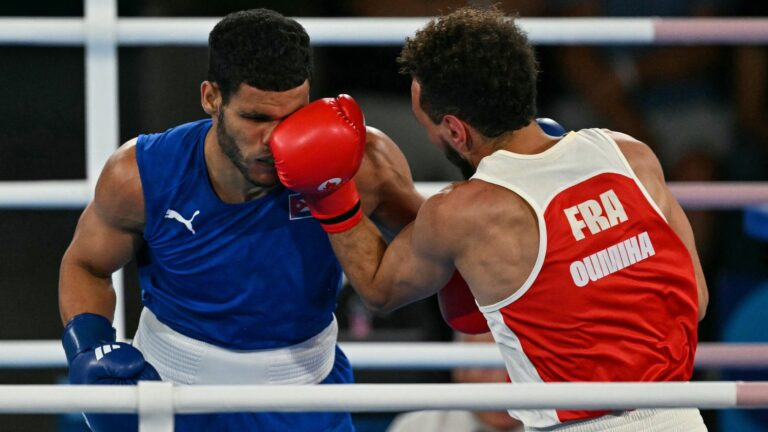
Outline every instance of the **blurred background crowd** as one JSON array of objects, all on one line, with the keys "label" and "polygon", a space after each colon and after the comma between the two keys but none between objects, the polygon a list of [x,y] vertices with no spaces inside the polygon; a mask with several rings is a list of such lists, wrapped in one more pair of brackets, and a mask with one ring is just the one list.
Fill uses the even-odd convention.
[{"label": "blurred background crowd", "polygon": [[[540,67],[539,116],[554,118],[570,131],[588,127],[603,127],[625,132],[648,143],[658,154],[669,181],[768,181],[768,46],[657,45],[649,46],[606,45],[536,47]],[[57,47],[0,45],[0,77],[4,83],[0,108],[0,181],[84,179],[85,175],[85,146],[84,50],[80,47]],[[768,3],[743,0],[508,0],[499,2],[446,0],[314,0],[270,1],[135,0],[118,2],[120,17],[219,17],[241,8],[268,7],[292,17],[355,17],[430,16],[466,5],[498,4],[504,11],[524,17],[565,17],[588,16],[632,17],[767,16]],[[61,331],[56,299],[59,261],[72,235],[80,210],[0,209],[0,334],[3,340],[59,339]],[[761,239],[744,230],[744,211],[687,210],[710,287],[710,308],[700,330],[700,341],[768,341],[768,329],[760,315],[768,305],[768,239]],[[460,175],[429,143],[410,112],[409,78],[399,74],[395,60],[400,46],[322,46],[314,49],[316,71],[312,85],[312,98],[349,93],[361,103],[368,123],[388,133],[407,155],[415,181],[447,181],[460,179]],[[207,52],[204,47],[177,46],[171,47],[125,47],[119,49],[120,137],[122,142],[141,133],[162,131],[174,125],[205,117],[199,103],[199,84],[206,77]],[[383,317],[371,315],[349,288],[342,291],[337,312],[342,328],[341,341],[451,341],[451,330],[442,322],[435,299],[428,299]],[[0,16],[83,16],[82,0],[10,1],[0,2]],[[79,430],[78,417],[0,415],[0,430]],[[356,372],[357,382],[448,382],[452,376],[446,371]],[[767,425],[768,418],[756,412],[704,412],[710,430],[749,430],[732,428],[736,421]],[[57,382],[65,370],[0,370],[0,383],[27,384]],[[126,272],[127,329],[135,329],[141,307],[134,266]],[[384,431],[393,416],[386,414],[360,414],[355,417],[361,431]],[[747,375],[726,371],[697,371],[697,379],[765,379],[768,374],[753,372]]]}]

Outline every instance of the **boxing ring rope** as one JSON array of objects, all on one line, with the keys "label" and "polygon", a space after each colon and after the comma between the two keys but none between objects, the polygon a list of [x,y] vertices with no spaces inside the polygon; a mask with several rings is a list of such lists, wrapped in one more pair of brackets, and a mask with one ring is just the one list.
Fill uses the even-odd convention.
[{"label": "boxing ring rope", "polygon": [[[0,209],[19,209],[23,208],[38,209],[81,209],[92,199],[92,189],[88,182],[81,180],[68,180],[64,181],[32,181],[0,182]],[[669,182],[670,189],[684,208],[691,209],[738,209],[748,206],[768,204],[768,182]],[[446,182],[417,182],[416,187],[423,196],[431,196],[450,184]]]},{"label": "boxing ring rope", "polygon": [[79,411],[121,413],[137,412],[143,394],[166,393],[174,413],[183,414],[215,412],[270,411],[292,412],[297,411],[321,412],[326,411],[376,412],[435,409],[458,409],[483,410],[548,408],[581,409],[679,408],[696,407],[708,409],[768,407],[768,382],[731,382],[593,383],[405,384],[373,384],[180,386],[165,382],[144,381],[134,386],[0,385],[0,413],[58,413]]},{"label": "boxing ring rope", "polygon": [[[738,209],[748,206],[768,204],[768,182],[669,182],[669,187],[684,208],[691,209],[717,209],[721,210],[732,209]],[[430,196],[436,193],[448,185],[448,183],[440,182],[418,182],[417,188],[424,196]]]},{"label": "boxing ring rope", "polygon": [[435,409],[444,410],[453,409],[487,410],[544,408],[590,409],[675,408],[699,407],[707,409],[768,407],[768,382],[644,383],[578,383],[472,384],[384,384],[273,386],[177,386],[162,382],[141,382],[136,386],[100,386],[0,385],[0,413],[59,413],[83,411],[92,412],[139,413],[139,432],[173,432],[174,414],[257,411],[299,411],[322,412],[327,411],[382,412]]},{"label": "boxing ring rope", "polygon": [[[608,41],[618,44],[669,44],[673,43],[726,44],[763,44],[768,42],[768,20],[761,18],[603,18],[520,18],[518,22],[534,44],[543,45],[583,44],[592,45],[603,45]],[[307,30],[315,46],[398,45],[426,23],[427,18],[359,17],[351,18],[305,18],[296,18]],[[194,45],[206,45],[208,33],[220,18],[118,18],[114,26],[115,42],[122,46]],[[87,18],[1,18],[0,23],[0,44],[14,44],[60,46],[76,46],[85,44],[90,23]]]},{"label": "boxing ring rope", "polygon": [[[424,370],[451,369],[457,367],[494,368],[505,367],[496,345],[491,343],[424,342],[340,342],[341,347],[356,370]],[[694,364],[697,369],[768,369],[768,343],[699,343]],[[66,368],[67,366],[61,343],[56,340],[41,340],[37,341],[0,341],[0,369],[55,368]]]}]

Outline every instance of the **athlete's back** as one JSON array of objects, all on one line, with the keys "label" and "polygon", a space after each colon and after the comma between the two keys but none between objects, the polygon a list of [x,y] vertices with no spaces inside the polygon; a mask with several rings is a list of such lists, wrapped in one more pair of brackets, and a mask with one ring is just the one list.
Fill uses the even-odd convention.
[{"label": "athlete's back", "polygon": [[[697,280],[689,246],[680,240],[676,202],[662,193],[668,191],[661,177],[655,179],[642,154],[636,155],[630,138],[617,137],[629,147],[629,159],[606,131],[586,130],[573,133],[540,154],[523,155],[501,150],[483,159],[473,180],[452,192],[472,195],[475,218],[482,227],[467,241],[457,265],[475,293],[505,358],[513,382],[600,381],[656,381],[689,379],[696,343],[697,309]],[[516,413],[528,426],[545,426],[564,421],[595,416],[600,412],[544,411]]]}]

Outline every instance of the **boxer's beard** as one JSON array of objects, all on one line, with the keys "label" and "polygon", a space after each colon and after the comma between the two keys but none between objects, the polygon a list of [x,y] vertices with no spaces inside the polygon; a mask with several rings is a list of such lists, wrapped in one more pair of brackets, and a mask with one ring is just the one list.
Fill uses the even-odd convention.
[{"label": "boxer's beard", "polygon": [[235,138],[228,132],[225,122],[223,111],[221,109],[217,117],[218,123],[216,132],[217,140],[221,150],[250,184],[257,187],[270,187],[275,185],[274,183],[270,184],[263,184],[251,178],[249,172],[245,159],[236,142]]},{"label": "boxer's beard", "polygon": [[444,145],[444,153],[448,161],[455,166],[459,168],[464,179],[467,180],[475,174],[476,168],[473,166],[466,160],[454,149],[447,142],[443,141]]}]

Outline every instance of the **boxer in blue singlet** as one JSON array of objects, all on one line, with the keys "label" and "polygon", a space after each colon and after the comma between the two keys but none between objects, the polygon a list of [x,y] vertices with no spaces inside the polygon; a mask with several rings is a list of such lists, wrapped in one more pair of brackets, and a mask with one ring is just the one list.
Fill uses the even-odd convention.
[{"label": "boxer in blue singlet", "polygon": [[[230,14],[217,24],[209,36],[209,76],[201,87],[201,103],[209,118],[131,140],[115,151],[102,172],[92,201],[85,210],[60,267],[60,309],[65,328],[63,339],[73,384],[133,384],[140,380],[162,379],[180,384],[290,384],[351,383],[350,363],[336,345],[337,326],[333,314],[342,272],[319,223],[308,211],[303,197],[280,185],[268,143],[273,129],[286,117],[308,103],[312,67],[308,35],[298,23],[266,8]],[[422,199],[414,188],[407,163],[395,144],[381,132],[368,127],[365,136],[367,144],[360,173],[356,177],[363,211],[394,233],[413,219]],[[176,429],[186,431],[353,431],[349,413],[237,413],[176,416]],[[116,301],[110,275],[136,257],[144,307],[133,345],[117,342],[111,325]],[[137,430],[135,415],[85,415],[94,431]]]}]

